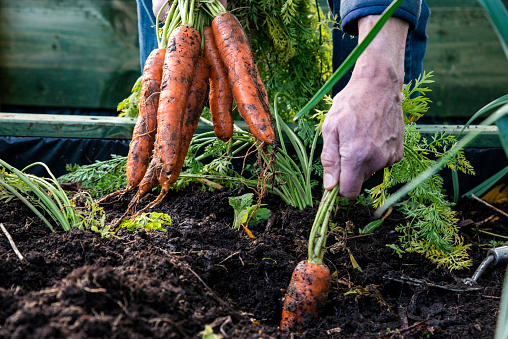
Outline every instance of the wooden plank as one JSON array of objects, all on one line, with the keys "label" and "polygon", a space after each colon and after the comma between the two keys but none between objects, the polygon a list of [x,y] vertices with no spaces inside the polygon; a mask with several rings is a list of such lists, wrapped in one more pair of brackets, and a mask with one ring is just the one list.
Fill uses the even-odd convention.
[{"label": "wooden plank", "polygon": [[65,1],[51,0],[34,0],[14,1],[0,0],[0,49],[2,53],[0,60],[0,85],[2,89],[0,96],[1,104],[14,105],[47,106],[97,108],[115,108],[119,101],[127,97],[134,82],[140,74],[136,7],[135,0],[94,1],[86,0]]},{"label": "wooden plank", "polygon": [[[37,114],[5,113],[0,113],[0,136],[37,137],[70,138],[109,139],[130,139],[136,119],[132,118],[93,116],[65,115]],[[502,147],[498,134],[497,126],[481,126],[475,125],[467,127],[462,135],[466,135],[474,131],[481,131],[481,135],[474,140],[470,147]],[[423,137],[430,138],[437,132],[445,132],[452,135],[458,136],[463,126],[459,125],[417,125],[418,130]],[[200,122],[196,133],[210,132],[214,129],[210,125]],[[245,121],[234,121],[241,129],[247,129]],[[293,129],[297,124],[290,124]],[[289,141],[285,135],[284,140]]]},{"label": "wooden plank", "polygon": [[131,139],[135,118],[86,116],[72,115],[29,114],[10,113],[0,113],[0,135],[7,136],[32,137],[78,138],[103,139]]},{"label": "wooden plank", "polygon": [[452,117],[469,117],[486,104],[508,92],[508,62],[500,43],[484,13],[481,8],[437,7],[432,9],[427,32],[429,37],[427,51],[424,61],[424,70],[434,72],[435,83],[429,86],[433,91],[428,94],[433,103],[427,115],[444,119]]}]

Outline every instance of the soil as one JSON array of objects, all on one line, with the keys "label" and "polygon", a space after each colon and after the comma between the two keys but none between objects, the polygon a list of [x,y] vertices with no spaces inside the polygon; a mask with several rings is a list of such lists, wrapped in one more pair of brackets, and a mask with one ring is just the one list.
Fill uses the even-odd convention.
[{"label": "soil", "polygon": [[[0,221],[7,229],[25,260],[18,259],[4,234],[0,235],[0,338],[201,338],[205,327],[226,338],[493,338],[505,272],[504,265],[489,267],[479,280],[476,290],[462,283],[462,279],[470,276],[486,256],[488,247],[480,246],[495,238],[479,231],[485,230],[500,234],[507,234],[506,218],[474,200],[461,200],[456,208],[460,222],[460,233],[466,243],[471,244],[472,270],[450,271],[435,265],[420,254],[406,254],[401,258],[386,244],[396,244],[399,234],[394,230],[396,225],[405,222],[400,213],[393,212],[373,234],[359,235],[358,229],[373,220],[372,209],[361,205],[339,209],[332,219],[340,227],[351,227],[346,239],[339,233],[329,236],[326,262],[334,274],[327,304],[320,320],[303,333],[285,333],[278,330],[284,293],[297,262],[306,258],[308,234],[317,208],[298,210],[273,199],[264,201],[271,210],[270,219],[250,229],[257,238],[250,239],[245,232],[232,229],[233,211],[228,202],[228,197],[239,195],[238,191],[203,191],[201,187],[193,186],[167,196],[155,210],[171,215],[173,224],[164,231],[120,231],[117,237],[102,238],[96,232],[76,230],[51,232],[25,205],[16,202],[0,203]],[[132,195],[128,195],[104,206],[109,221],[124,212]],[[351,257],[355,259],[361,269],[353,268]]]}]

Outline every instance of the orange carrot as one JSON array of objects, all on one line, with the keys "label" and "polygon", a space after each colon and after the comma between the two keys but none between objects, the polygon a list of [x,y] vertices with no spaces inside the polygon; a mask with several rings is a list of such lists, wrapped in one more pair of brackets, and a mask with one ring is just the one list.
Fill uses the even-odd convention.
[{"label": "orange carrot", "polygon": [[159,149],[156,149],[155,154],[147,174],[141,183],[136,198],[138,200],[156,185],[153,179],[149,174],[155,174],[162,186],[161,192],[156,199],[134,215],[133,220],[138,215],[149,208],[151,208],[160,202],[165,197],[169,190],[169,188],[178,178],[184,163],[192,137],[198,125],[199,119],[205,104],[208,87],[209,65],[203,57],[198,57],[190,90],[187,99],[187,103],[183,120],[182,129],[182,137],[175,148],[176,153],[171,173],[168,175],[163,173],[163,165],[159,156]]},{"label": "orange carrot", "polygon": [[160,152],[162,164],[162,169],[159,175],[159,182],[163,187],[163,191],[167,191],[169,187],[169,178],[178,160],[179,148],[182,137],[183,120],[187,103],[187,98],[194,74],[195,64],[201,49],[201,39],[198,31],[191,27],[184,26],[180,26],[171,33],[166,51],[161,89],[161,93],[159,101],[157,125],[158,125],[156,148],[157,146]]},{"label": "orange carrot", "polygon": [[155,151],[154,154],[146,172],[145,175],[141,181],[138,186],[138,191],[135,200],[137,201],[147,193],[150,192],[153,188],[157,187],[159,183],[158,180],[158,174],[162,167],[162,165],[159,152]]},{"label": "orange carrot", "polygon": [[153,148],[157,125],[157,109],[159,101],[160,88],[162,75],[162,68],[164,61],[165,49],[154,49],[150,54],[146,61],[143,71],[143,77],[139,105],[139,112],[134,129],[127,160],[126,171],[128,187],[134,187],[138,185],[145,174],[149,162],[152,155]]},{"label": "orange carrot", "polygon": [[306,260],[299,262],[293,273],[290,284],[286,293],[280,325],[280,330],[293,331],[299,331],[316,322],[319,318],[319,314],[324,308],[327,298],[331,279],[330,272],[327,266],[320,264],[313,264]]},{"label": "orange carrot", "polygon": [[232,106],[233,98],[227,72],[222,61],[213,37],[212,27],[208,26],[204,26],[203,30],[204,40],[204,56],[211,67],[210,72],[210,88],[209,99],[210,109],[215,135],[225,143],[232,137],[233,131],[233,125]]},{"label": "orange carrot", "polygon": [[262,82],[258,80],[259,74],[256,67],[250,46],[245,33],[238,19],[232,14],[227,12],[216,15],[212,22],[213,35],[222,59],[227,69],[230,83],[232,87],[233,96],[242,117],[246,122],[250,130],[256,139],[271,145],[275,138],[269,108],[264,98],[266,91]]},{"label": "orange carrot", "polygon": [[182,137],[179,149],[178,159],[174,167],[169,180],[170,185],[176,182],[183,166],[192,138],[197,128],[199,120],[205,104],[208,87],[209,72],[210,66],[203,57],[199,57],[196,66],[193,80],[187,100],[187,104],[182,129]]}]

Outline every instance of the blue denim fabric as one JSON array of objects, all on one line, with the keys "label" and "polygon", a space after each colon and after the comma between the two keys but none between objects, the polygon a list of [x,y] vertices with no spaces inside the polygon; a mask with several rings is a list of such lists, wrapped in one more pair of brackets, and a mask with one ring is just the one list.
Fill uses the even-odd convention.
[{"label": "blue denim fabric", "polygon": [[152,10],[152,0],[136,0],[137,4],[138,22],[139,43],[140,49],[140,53],[141,73],[142,71],[146,60],[149,55],[153,49],[157,48],[157,40],[154,27],[156,22],[155,16]]},{"label": "blue denim fabric", "polygon": [[[426,29],[428,20],[430,16],[430,10],[424,0],[422,2],[415,28],[409,32],[406,42],[405,55],[405,69],[404,82],[414,81],[423,71],[423,59],[426,52],[427,38]],[[357,37],[349,35],[338,29],[334,29],[332,33],[333,47],[333,58],[332,63],[334,71],[340,66],[357,45],[358,41]],[[333,96],[345,87],[351,77],[352,70],[351,68],[334,87],[332,92]],[[339,15],[340,11],[340,0],[330,0],[330,5],[334,15]],[[337,22],[336,27],[339,27]]]},{"label": "blue denim fabric", "polygon": [[[370,15],[379,15],[391,4],[392,0],[342,0],[340,8],[340,13],[342,30],[347,33],[353,35],[358,35],[358,29],[357,22],[359,18]],[[420,13],[421,4],[422,0],[404,0],[394,13],[393,16],[403,19],[409,23],[409,30],[413,31],[417,24]]]}]

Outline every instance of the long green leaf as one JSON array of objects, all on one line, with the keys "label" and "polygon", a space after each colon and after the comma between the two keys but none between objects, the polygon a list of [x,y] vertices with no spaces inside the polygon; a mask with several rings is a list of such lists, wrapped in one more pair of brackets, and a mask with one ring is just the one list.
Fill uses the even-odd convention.
[{"label": "long green leaf", "polygon": [[356,47],[328,80],[321,88],[300,111],[299,113],[295,115],[294,120],[295,121],[311,109],[321,100],[324,95],[330,91],[333,87],[347,72],[354,64],[358,58],[372,41],[382,28],[388,19],[392,16],[395,11],[404,0],[394,0],[386,9],[382,14],[378,21],[360,44]]},{"label": "long green leaf", "polygon": [[49,227],[52,232],[55,232],[54,229],[51,224],[40,212],[37,208],[24,197],[15,189],[4,181],[0,179],[0,185],[1,185],[8,190],[13,194],[28,207]]},{"label": "long green leaf", "polygon": [[472,193],[476,196],[481,196],[496,183],[503,177],[507,174],[508,174],[508,166],[507,166],[486,180],[463,195],[463,196],[467,197],[471,197]]},{"label": "long green leaf", "polygon": [[19,177],[37,196],[41,201],[47,209],[47,211],[61,226],[65,231],[68,224],[68,220],[63,216],[55,202],[44,192],[39,189],[27,176],[26,174],[12,166],[0,159],[0,164]]},{"label": "long green leaf", "polygon": [[508,94],[505,95],[491,102],[483,107],[474,114],[466,123],[461,130],[458,136],[460,136],[464,129],[468,126],[476,119],[487,112],[493,109],[508,103]]},{"label": "long green leaf", "polygon": [[477,0],[481,5],[485,11],[500,41],[506,56],[508,57],[508,12],[503,4],[500,0]]}]

